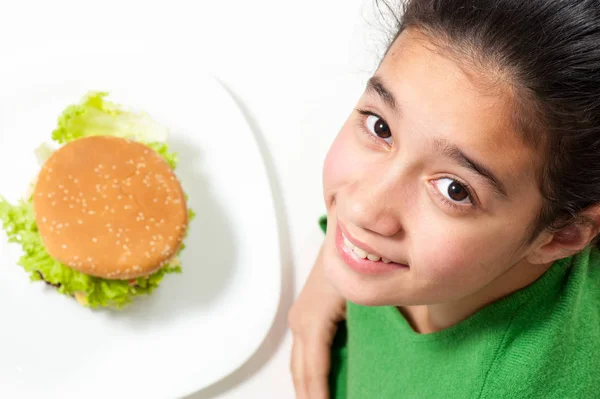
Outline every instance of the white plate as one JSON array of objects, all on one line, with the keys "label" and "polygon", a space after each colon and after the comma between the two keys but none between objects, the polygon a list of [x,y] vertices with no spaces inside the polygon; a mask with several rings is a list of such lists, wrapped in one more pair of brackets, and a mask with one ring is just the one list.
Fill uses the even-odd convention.
[{"label": "white plate", "polygon": [[190,205],[197,213],[182,258],[183,274],[167,276],[157,291],[120,312],[89,310],[41,283],[31,283],[23,269],[16,265],[20,252],[20,247],[7,244],[5,235],[0,232],[0,398],[173,398],[187,395],[214,383],[242,365],[260,345],[273,321],[280,293],[280,267],[278,235],[271,191],[261,155],[252,133],[235,103],[215,80],[190,68],[185,71],[167,62],[143,65],[132,57],[116,68],[97,62],[79,68],[66,61],[41,75],[24,74],[11,76],[11,89],[0,93],[0,193],[14,201],[22,195],[38,169],[33,151],[40,142],[48,140],[61,110],[67,105],[78,101],[89,90],[107,90],[111,100],[146,111],[171,129],[170,147],[179,152],[181,161],[177,171],[190,198]]}]

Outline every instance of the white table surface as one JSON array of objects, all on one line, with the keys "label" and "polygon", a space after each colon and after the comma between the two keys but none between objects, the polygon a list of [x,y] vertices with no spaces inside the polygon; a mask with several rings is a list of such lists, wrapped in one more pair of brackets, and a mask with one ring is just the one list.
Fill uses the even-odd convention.
[{"label": "white table surface", "polygon": [[18,1],[0,0],[0,77],[3,64],[11,62],[11,57],[24,52],[31,54],[50,52],[58,54],[92,48],[97,56],[119,49],[131,49],[158,57],[170,57],[175,64],[197,59],[227,87],[242,109],[259,140],[269,172],[277,208],[282,250],[282,293],[274,324],[262,345],[252,358],[231,375],[187,399],[294,398],[294,393],[289,366],[292,339],[287,327],[287,312],[308,274],[322,238],[317,222],[324,209],[321,185],[321,166],[329,146],[361,94],[366,80],[374,70],[386,43],[386,28],[374,10],[374,0],[303,0],[155,1],[108,0],[102,1]]}]

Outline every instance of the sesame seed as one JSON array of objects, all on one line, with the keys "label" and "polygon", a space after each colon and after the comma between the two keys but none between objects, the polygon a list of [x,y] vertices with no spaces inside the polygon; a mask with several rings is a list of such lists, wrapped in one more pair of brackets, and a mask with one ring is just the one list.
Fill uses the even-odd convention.
[{"label": "sesame seed", "polygon": [[158,199],[156,198],[154,198],[153,202],[156,203],[158,202]]},{"label": "sesame seed", "polygon": [[77,255],[73,257],[74,260],[78,260],[79,259],[79,255],[78,257]]},{"label": "sesame seed", "polygon": [[80,218],[78,221],[78,224],[82,225],[83,223],[83,222]]},{"label": "sesame seed", "polygon": [[110,228],[107,230],[112,233],[114,231],[112,230],[114,229]]},{"label": "sesame seed", "polygon": [[116,243],[116,245],[120,245],[120,240],[117,240]]},{"label": "sesame seed", "polygon": [[70,204],[69,207],[70,209],[74,209],[75,205],[74,207],[74,204]]},{"label": "sesame seed", "polygon": [[67,201],[68,199],[69,198],[65,196],[64,198],[63,196],[63,201]]},{"label": "sesame seed", "polygon": [[47,219],[46,217],[43,217],[42,220],[43,223],[46,223]]},{"label": "sesame seed", "polygon": [[66,194],[70,193],[69,192],[68,189],[65,189],[64,192]]},{"label": "sesame seed", "polygon": [[58,188],[62,190],[63,188],[64,190],[64,185],[59,185]]},{"label": "sesame seed", "polygon": [[66,243],[65,245],[64,243],[62,246],[63,249],[66,249],[67,247]]},{"label": "sesame seed", "polygon": [[145,229],[149,231],[150,230],[150,226],[147,225],[146,224]]},{"label": "sesame seed", "polygon": [[56,202],[52,202],[51,206],[54,207],[56,204]]},{"label": "sesame seed", "polygon": [[105,174],[104,177],[106,179],[110,179],[110,175],[109,174]]},{"label": "sesame seed", "polygon": [[112,165],[112,169],[115,170],[116,170],[116,165]]},{"label": "sesame seed", "polygon": [[120,196],[119,194],[117,197],[118,200],[121,200],[122,198],[121,194]]},{"label": "sesame seed", "polygon": [[77,179],[75,179],[73,180],[76,185],[79,181],[78,179]]},{"label": "sesame seed", "polygon": [[87,260],[88,262],[92,262],[92,258],[90,257],[88,257]]}]

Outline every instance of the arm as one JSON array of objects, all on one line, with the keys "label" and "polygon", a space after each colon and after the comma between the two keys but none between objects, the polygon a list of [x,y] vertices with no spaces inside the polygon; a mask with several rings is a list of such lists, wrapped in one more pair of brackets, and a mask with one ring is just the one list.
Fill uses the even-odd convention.
[{"label": "arm", "polygon": [[[345,320],[345,301],[329,283],[324,274],[321,249],[314,266],[299,296],[289,312],[288,321],[293,334],[293,345],[291,366],[297,397],[303,399],[329,399],[329,389],[328,380],[331,367],[331,350],[337,330],[339,322]],[[334,356],[338,356],[340,348],[334,348]]]}]

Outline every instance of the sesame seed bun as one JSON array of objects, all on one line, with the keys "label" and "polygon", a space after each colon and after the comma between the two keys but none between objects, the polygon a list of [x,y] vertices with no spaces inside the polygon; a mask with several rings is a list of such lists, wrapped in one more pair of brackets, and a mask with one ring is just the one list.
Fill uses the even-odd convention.
[{"label": "sesame seed bun", "polygon": [[148,275],[158,270],[178,252],[187,226],[187,207],[182,188],[173,171],[157,152],[140,143],[120,138],[99,136],[75,140],[56,151],[42,167],[34,191],[34,208],[36,220],[45,249],[53,258],[70,267],[86,274],[108,279],[129,279]]}]

